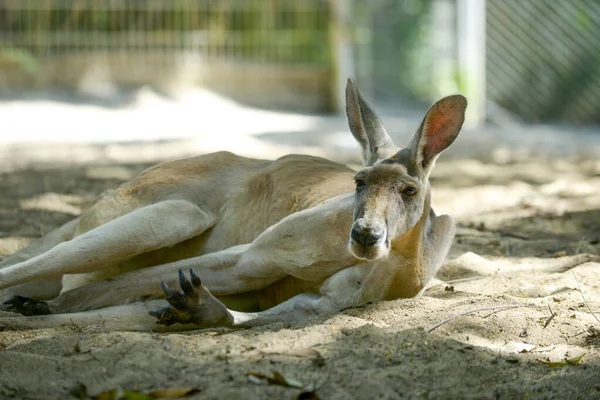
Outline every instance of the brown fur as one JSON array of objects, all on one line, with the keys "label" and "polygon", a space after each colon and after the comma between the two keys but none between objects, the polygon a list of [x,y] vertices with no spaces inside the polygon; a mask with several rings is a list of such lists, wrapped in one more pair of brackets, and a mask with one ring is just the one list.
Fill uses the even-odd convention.
[{"label": "brown fur", "polygon": [[[163,248],[139,255],[99,271],[67,278],[68,284],[63,288],[69,290],[91,282],[112,277],[127,272],[214,252],[237,245],[250,243],[262,232],[288,215],[316,205],[337,195],[352,190],[352,170],[344,166],[319,157],[288,155],[274,161],[255,160],[235,155],[229,152],[219,152],[200,157],[169,162],[148,168],[132,181],[125,183],[115,190],[107,191],[92,207],[81,216],[73,237],[79,235],[149,203],[167,200],[176,192],[178,197],[198,204],[204,209],[213,212],[218,222],[212,228],[201,235],[181,243],[172,248]],[[297,175],[305,178],[300,181],[296,180]]]}]

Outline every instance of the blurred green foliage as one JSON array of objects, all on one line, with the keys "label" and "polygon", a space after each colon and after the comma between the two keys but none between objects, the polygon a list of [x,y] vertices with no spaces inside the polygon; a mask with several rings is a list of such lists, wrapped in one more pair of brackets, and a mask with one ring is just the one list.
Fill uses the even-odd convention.
[{"label": "blurred green foliage", "polygon": [[39,71],[40,67],[38,60],[28,51],[26,49],[16,48],[8,46],[4,46],[0,52],[0,56],[3,63],[10,63],[19,65],[25,71],[32,75],[36,74]]},{"label": "blurred green foliage", "polygon": [[[328,40],[329,4],[324,0],[97,0],[4,0],[0,5],[0,49],[9,45],[22,47],[34,55],[89,49],[90,46],[120,50],[184,48],[188,50],[203,50],[207,52],[245,60],[270,61],[296,63],[327,63],[330,57]],[[133,32],[138,34],[136,44],[121,41],[122,35]],[[200,32],[206,33],[200,41],[190,41],[185,38]],[[158,39],[158,43],[153,43],[153,39]],[[167,39],[160,40],[160,35]]]}]

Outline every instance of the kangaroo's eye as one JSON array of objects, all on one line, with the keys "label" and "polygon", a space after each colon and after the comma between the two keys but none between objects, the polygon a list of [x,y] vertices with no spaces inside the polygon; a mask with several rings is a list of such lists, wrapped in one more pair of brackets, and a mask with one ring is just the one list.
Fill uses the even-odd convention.
[{"label": "kangaroo's eye", "polygon": [[401,192],[405,195],[410,197],[414,196],[417,192],[417,189],[413,187],[407,187]]},{"label": "kangaroo's eye", "polygon": [[360,179],[356,179],[355,181],[356,185],[356,189],[359,190],[365,187],[366,185],[365,181]]}]

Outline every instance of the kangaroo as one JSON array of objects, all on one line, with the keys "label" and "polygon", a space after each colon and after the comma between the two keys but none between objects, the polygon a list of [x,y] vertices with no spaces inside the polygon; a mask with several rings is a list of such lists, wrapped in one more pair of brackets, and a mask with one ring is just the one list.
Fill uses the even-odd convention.
[{"label": "kangaroo", "polygon": [[282,321],[291,322],[312,316],[330,314],[369,302],[416,296],[436,273],[448,253],[456,232],[452,217],[433,213],[429,177],[439,154],[454,142],[462,126],[467,102],[461,94],[440,99],[428,111],[406,148],[395,147],[374,109],[366,101],[350,79],[346,88],[346,111],[350,130],[362,148],[363,168],[357,172],[326,159],[302,155],[288,155],[273,161],[251,159],[224,152],[164,163],[145,170],[133,180],[103,194],[84,214],[0,262],[0,297],[6,309],[28,316],[0,317],[0,322],[7,330],[59,326],[65,324],[104,325],[117,330],[169,330],[223,327],[244,328]]}]

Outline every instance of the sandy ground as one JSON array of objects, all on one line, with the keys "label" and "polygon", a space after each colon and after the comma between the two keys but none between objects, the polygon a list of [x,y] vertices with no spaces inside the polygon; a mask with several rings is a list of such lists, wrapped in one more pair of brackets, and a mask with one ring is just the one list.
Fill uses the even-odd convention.
[{"label": "sandy ground", "polygon": [[[459,224],[452,253],[428,291],[418,298],[378,303],[343,311],[336,315],[289,324],[277,324],[241,331],[196,331],[173,334],[146,332],[110,332],[101,326],[0,332],[0,398],[69,399],[74,389],[85,387],[90,397],[115,388],[145,392],[162,388],[196,388],[201,390],[188,398],[265,398],[282,399],[309,398],[308,391],[323,399],[417,398],[436,399],[600,398],[600,323],[593,314],[600,318],[600,161],[575,156],[571,150],[561,157],[496,157],[458,152],[439,161],[432,178],[435,211],[453,215]],[[76,216],[98,193],[132,177],[147,165],[145,158],[134,163],[120,163],[94,154],[76,169],[62,166],[47,169],[45,163],[6,163],[0,179],[0,258]],[[247,373],[273,374],[275,370],[293,385],[303,385],[305,389],[256,383]],[[334,152],[343,160],[346,153]],[[137,148],[131,143],[129,155]]]}]

